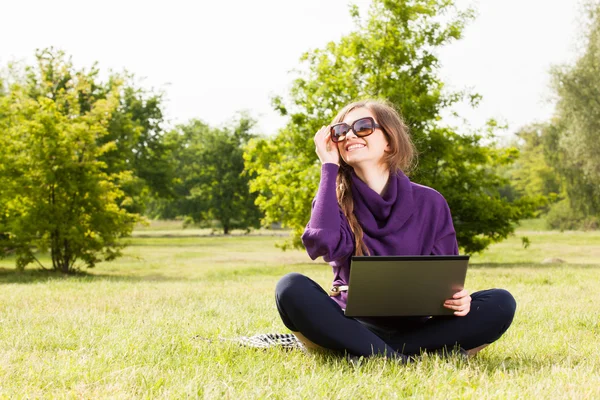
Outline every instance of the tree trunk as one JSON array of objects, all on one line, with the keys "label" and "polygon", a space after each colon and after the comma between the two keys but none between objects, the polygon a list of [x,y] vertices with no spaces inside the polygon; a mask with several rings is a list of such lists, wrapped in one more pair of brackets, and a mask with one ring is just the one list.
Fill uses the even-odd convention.
[{"label": "tree trunk", "polygon": [[51,235],[51,257],[52,261],[53,269],[65,273],[71,272],[70,267],[70,254],[68,250],[68,243],[66,239],[60,240],[58,230],[55,230]]}]

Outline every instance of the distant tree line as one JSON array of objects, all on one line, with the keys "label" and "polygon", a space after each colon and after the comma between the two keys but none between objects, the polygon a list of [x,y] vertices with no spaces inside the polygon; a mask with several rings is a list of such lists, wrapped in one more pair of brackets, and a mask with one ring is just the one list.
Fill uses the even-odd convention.
[{"label": "distant tree line", "polygon": [[600,229],[600,223],[600,2],[586,2],[584,18],[586,22],[582,34],[583,47],[581,54],[574,64],[556,66],[551,69],[552,85],[556,100],[555,112],[550,120],[524,127],[518,132],[516,145],[522,154],[516,163],[503,170],[503,174],[511,179],[510,185],[504,188],[505,194],[514,199],[537,196],[540,201],[539,214],[544,215],[550,228],[563,230],[572,229]]},{"label": "distant tree line", "polygon": [[[50,48],[38,51],[35,65],[10,64],[0,79],[0,257],[14,254],[17,267],[22,268],[32,263],[44,268],[68,272],[119,256],[124,243],[120,239],[130,235],[135,223],[149,212],[158,217],[186,217],[197,223],[218,220],[226,233],[231,229],[259,227],[260,214],[246,183],[252,177],[244,172],[242,147],[252,136],[253,120],[243,115],[233,121],[231,126],[217,129],[195,120],[167,132],[164,128],[163,95],[141,88],[130,73],[111,73],[107,81],[100,81],[97,65],[88,70],[76,68],[64,52]],[[45,264],[38,255],[50,253],[50,264]]]},{"label": "distant tree line", "polygon": [[192,120],[186,124],[178,126],[164,136],[164,143],[169,149],[175,171],[173,185],[174,197],[154,200],[148,213],[153,217],[171,219],[185,217],[185,222],[203,226],[211,226],[216,220],[226,235],[233,229],[242,229],[248,231],[252,228],[259,228],[262,214],[255,204],[256,195],[250,193],[248,183],[251,177],[244,169],[243,149],[250,139],[257,136],[251,132],[256,122],[247,115],[242,113],[232,120],[229,125],[221,128],[213,128],[199,120]]}]

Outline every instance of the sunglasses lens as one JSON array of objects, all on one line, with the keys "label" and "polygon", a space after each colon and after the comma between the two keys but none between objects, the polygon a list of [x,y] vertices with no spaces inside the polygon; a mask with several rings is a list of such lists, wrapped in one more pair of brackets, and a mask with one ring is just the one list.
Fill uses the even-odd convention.
[{"label": "sunglasses lens", "polygon": [[331,137],[332,141],[337,143],[337,142],[345,140],[346,135],[348,132],[350,128],[348,125],[344,124],[339,124],[341,125],[335,125],[331,127]]},{"label": "sunglasses lens", "polygon": [[357,136],[365,136],[371,134],[373,131],[373,121],[370,119],[366,118],[364,119],[360,119],[354,122],[354,131],[356,132]]}]

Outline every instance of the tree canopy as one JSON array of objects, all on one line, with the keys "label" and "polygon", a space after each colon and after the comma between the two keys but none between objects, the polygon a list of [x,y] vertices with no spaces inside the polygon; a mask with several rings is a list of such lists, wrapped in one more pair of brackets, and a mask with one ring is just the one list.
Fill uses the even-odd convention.
[{"label": "tree canopy", "polygon": [[588,2],[588,22],[584,32],[586,46],[582,55],[573,65],[556,66],[552,71],[552,84],[558,100],[554,117],[545,138],[548,158],[564,178],[571,206],[582,215],[600,217],[600,104],[598,100],[600,96],[600,2]]},{"label": "tree canopy", "polygon": [[548,123],[535,123],[520,128],[512,145],[519,150],[518,159],[513,163],[500,168],[499,173],[510,181],[501,190],[502,195],[513,200],[525,197],[537,201],[539,214],[547,212],[550,205],[556,201],[566,197],[563,180],[549,161],[546,156],[545,140],[551,127]]},{"label": "tree canopy", "polygon": [[153,92],[138,85],[134,76],[126,72],[120,73],[110,72],[107,81],[100,80],[100,71],[96,63],[88,70],[76,68],[64,51],[48,48],[36,52],[36,64],[22,69],[13,68],[9,80],[20,84],[27,96],[34,100],[42,96],[55,97],[62,90],[72,87],[76,90],[77,78],[84,75],[89,87],[85,92],[80,90],[77,97],[80,113],[89,112],[96,101],[106,99],[117,89],[120,95],[116,98],[117,104],[112,111],[107,128],[108,134],[97,137],[98,145],[113,143],[108,149],[99,156],[105,164],[106,172],[116,174],[126,171],[133,171],[131,179],[121,183],[122,190],[133,200],[128,204],[127,209],[132,212],[143,213],[148,198],[157,197],[168,197],[172,195],[173,168],[168,158],[167,151],[162,139],[163,127],[162,94]]},{"label": "tree canopy", "polygon": [[228,126],[223,128],[213,128],[199,120],[192,120],[186,124],[180,125],[166,136],[166,142],[171,150],[171,156],[176,165],[175,199],[163,202],[158,214],[162,218],[188,217],[194,224],[210,225],[213,220],[218,220],[225,234],[232,229],[248,229],[252,227],[259,227],[261,214],[254,202],[257,196],[250,193],[248,183],[250,176],[244,171],[243,148],[254,135],[251,132],[255,122],[246,115],[241,115]]}]

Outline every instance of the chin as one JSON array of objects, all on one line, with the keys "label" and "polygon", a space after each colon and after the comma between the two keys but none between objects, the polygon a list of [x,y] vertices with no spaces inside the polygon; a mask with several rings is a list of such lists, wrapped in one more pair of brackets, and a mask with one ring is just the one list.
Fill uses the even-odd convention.
[{"label": "chin", "polygon": [[356,166],[362,164],[360,163],[364,161],[359,157],[355,158],[353,157],[349,157],[344,160],[348,165],[354,168]]},{"label": "chin", "polygon": [[346,163],[347,164],[353,168],[364,166],[371,166],[378,163],[378,161],[372,157],[360,157],[362,156],[354,157],[353,156],[347,157],[346,155],[346,158],[343,158]]}]

